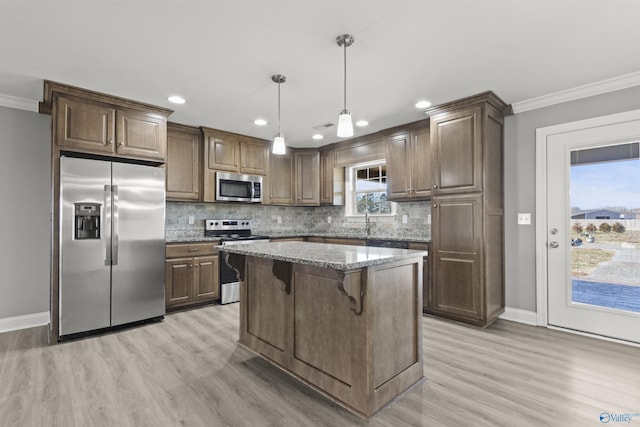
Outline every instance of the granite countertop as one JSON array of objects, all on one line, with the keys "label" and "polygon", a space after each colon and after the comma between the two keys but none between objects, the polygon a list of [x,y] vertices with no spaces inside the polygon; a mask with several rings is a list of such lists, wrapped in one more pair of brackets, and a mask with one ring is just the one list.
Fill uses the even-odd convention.
[{"label": "granite countertop", "polygon": [[268,243],[254,243],[246,245],[239,245],[219,246],[218,249],[231,253],[265,258],[288,262],[311,265],[342,271],[345,271],[367,267],[419,256],[428,256],[426,251],[358,246],[304,242],[272,242]]}]

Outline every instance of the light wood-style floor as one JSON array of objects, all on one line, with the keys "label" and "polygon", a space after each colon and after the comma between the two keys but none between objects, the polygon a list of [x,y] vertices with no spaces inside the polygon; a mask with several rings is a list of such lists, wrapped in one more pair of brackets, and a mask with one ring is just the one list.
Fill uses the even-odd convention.
[{"label": "light wood-style floor", "polygon": [[[359,426],[368,424],[268,364],[237,344],[238,304],[223,306],[213,306],[169,315],[161,322],[51,346],[46,346],[46,330],[42,328],[0,334],[0,426],[66,426]],[[596,426],[603,411],[618,413],[640,413],[640,349],[575,335],[498,320],[494,325],[484,330],[430,317],[423,317],[424,362],[426,381],[370,421],[370,426]],[[630,425],[640,424],[639,415]]]}]

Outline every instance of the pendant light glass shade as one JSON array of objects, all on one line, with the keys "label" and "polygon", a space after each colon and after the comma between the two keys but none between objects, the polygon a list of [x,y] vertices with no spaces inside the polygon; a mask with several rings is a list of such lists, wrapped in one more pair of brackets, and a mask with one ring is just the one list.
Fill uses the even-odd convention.
[{"label": "pendant light glass shade", "polygon": [[283,137],[279,134],[277,134],[274,138],[272,150],[273,155],[274,154],[281,155],[286,154],[286,149],[284,137]]},{"label": "pendant light glass shade", "polygon": [[339,117],[337,132],[337,137],[350,137],[354,135],[354,133],[351,115],[347,110],[342,110]]},{"label": "pendant light glass shade", "polygon": [[280,84],[286,82],[286,76],[278,74],[271,77],[272,81],[278,84],[278,119],[277,132],[273,140],[272,153],[278,155],[282,155],[286,154],[285,140],[280,131]]},{"label": "pendant light glass shade", "polygon": [[337,133],[337,137],[350,137],[354,135],[353,126],[351,115],[346,108],[347,67],[346,62],[346,48],[354,43],[354,38],[350,35],[344,34],[338,36],[336,39],[337,45],[344,48],[344,104],[343,109],[340,113],[338,122]]}]

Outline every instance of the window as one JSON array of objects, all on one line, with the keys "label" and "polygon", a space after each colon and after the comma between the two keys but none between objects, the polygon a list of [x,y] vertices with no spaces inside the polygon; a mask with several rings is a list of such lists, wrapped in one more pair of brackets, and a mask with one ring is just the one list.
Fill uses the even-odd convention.
[{"label": "window", "polygon": [[364,216],[365,212],[371,215],[395,215],[395,203],[391,202],[387,200],[386,175],[386,164],[383,160],[378,162],[357,165],[347,168],[347,201],[347,216]]}]

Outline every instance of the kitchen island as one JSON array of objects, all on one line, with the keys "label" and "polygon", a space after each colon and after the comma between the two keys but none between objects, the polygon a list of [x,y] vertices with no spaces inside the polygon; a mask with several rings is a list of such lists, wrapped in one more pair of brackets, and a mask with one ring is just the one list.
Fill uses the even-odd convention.
[{"label": "kitchen island", "polygon": [[299,242],[273,242],[225,246],[226,262],[237,271],[240,282],[240,323],[239,340],[241,344],[354,413],[367,419],[418,383],[423,380],[421,316],[422,312],[422,264],[426,251]]}]

